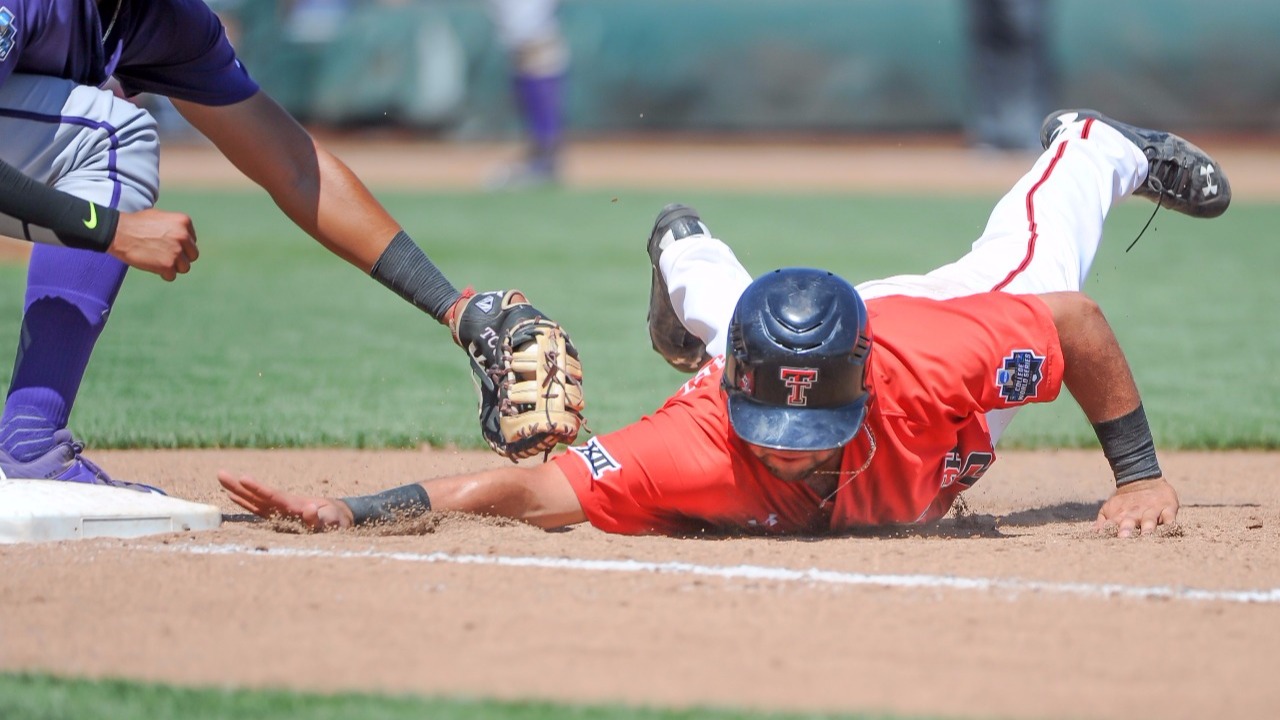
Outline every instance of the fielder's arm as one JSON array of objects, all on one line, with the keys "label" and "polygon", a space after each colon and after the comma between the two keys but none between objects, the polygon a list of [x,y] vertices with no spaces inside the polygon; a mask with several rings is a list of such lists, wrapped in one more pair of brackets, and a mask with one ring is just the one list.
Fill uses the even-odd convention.
[{"label": "fielder's arm", "polygon": [[174,105],[191,124],[212,141],[235,167],[264,188],[292,221],[334,253],[368,273],[400,227],[349,168],[314,141],[307,131],[269,96],[260,91],[244,101],[224,106],[210,106],[174,99]]},{"label": "fielder's arm", "polygon": [[39,183],[8,163],[0,160],[0,213],[8,217],[1,226],[7,236],[38,243],[62,246],[110,254],[130,266],[160,275],[167,281],[173,281],[177,274],[186,273],[198,256],[194,227],[188,215],[152,209],[131,213],[123,213]]},{"label": "fielder's arm", "polygon": [[1144,533],[1152,532],[1157,525],[1173,523],[1180,505],[1176,492],[1164,478],[1158,464],[1153,440],[1131,370],[1115,335],[1096,302],[1078,291],[1039,295],[1052,311],[1064,358],[1064,383],[1094,427],[1116,478],[1117,490],[1102,506],[1095,525],[1100,529],[1109,524],[1117,525],[1119,537],[1128,537],[1139,529]]},{"label": "fielder's arm", "polygon": [[246,100],[226,106],[210,106],[174,99],[174,105],[195,128],[208,137],[241,172],[265,189],[288,217],[327,249],[368,274],[442,323],[461,295],[345,163],[322,147],[295,119],[261,90]]},{"label": "fielder's arm", "polygon": [[586,517],[570,484],[556,463],[547,463],[528,467],[509,467],[430,480],[367,496],[339,499],[290,494],[258,482],[247,476],[237,477],[225,471],[219,472],[218,479],[234,502],[253,513],[265,518],[280,517],[299,520],[312,529],[321,531],[416,516],[431,511],[453,511],[517,519],[547,529],[585,522]]}]

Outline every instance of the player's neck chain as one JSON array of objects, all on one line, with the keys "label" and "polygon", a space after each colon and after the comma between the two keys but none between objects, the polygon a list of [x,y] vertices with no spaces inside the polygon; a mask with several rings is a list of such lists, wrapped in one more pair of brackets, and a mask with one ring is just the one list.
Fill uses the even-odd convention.
[{"label": "player's neck chain", "polygon": [[[846,478],[831,492],[820,502],[819,509],[825,508],[828,503],[834,499],[838,492],[846,486],[855,478],[868,468],[876,452],[877,446],[875,437],[868,425],[864,423],[861,428],[865,430],[868,438],[869,448],[867,456],[863,463],[858,469],[848,473]],[[829,474],[842,475],[847,475],[842,471],[825,471]]]},{"label": "player's neck chain", "polygon": [[109,22],[104,31],[102,37],[102,42],[105,43],[116,25],[122,6],[126,0],[116,0],[114,10]]}]

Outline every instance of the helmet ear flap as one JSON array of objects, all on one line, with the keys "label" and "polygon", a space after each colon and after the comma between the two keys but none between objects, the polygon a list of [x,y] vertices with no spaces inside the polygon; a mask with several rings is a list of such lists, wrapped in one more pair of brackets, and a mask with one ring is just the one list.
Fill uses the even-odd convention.
[{"label": "helmet ear flap", "polygon": [[[729,329],[729,335],[725,360],[725,368],[721,384],[727,389],[741,389],[744,382],[742,376],[748,369],[748,365],[743,361],[747,358],[743,328],[736,313]],[[748,379],[745,384],[750,384]]]},{"label": "helmet ear flap", "polygon": [[864,391],[869,391],[868,374],[868,361],[872,345],[871,331],[868,324],[859,335],[851,356],[854,361],[862,365],[862,384]]},{"label": "helmet ear flap", "polygon": [[743,327],[736,313],[729,326],[728,351],[727,355],[731,357],[745,353],[745,345]]}]

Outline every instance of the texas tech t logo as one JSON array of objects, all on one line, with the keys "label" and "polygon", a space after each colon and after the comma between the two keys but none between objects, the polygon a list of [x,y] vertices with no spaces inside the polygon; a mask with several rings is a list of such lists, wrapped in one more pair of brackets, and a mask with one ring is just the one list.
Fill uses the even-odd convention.
[{"label": "texas tech t logo", "polygon": [[808,399],[807,392],[816,382],[818,377],[818,370],[814,368],[801,368],[781,367],[780,372],[780,378],[789,389],[789,394],[787,398],[787,404],[791,406],[807,406]]}]

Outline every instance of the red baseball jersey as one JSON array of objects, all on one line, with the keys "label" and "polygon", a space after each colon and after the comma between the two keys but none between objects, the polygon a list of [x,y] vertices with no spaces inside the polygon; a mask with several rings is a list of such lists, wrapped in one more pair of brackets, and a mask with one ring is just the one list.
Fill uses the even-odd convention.
[{"label": "red baseball jersey", "polygon": [[[1061,388],[1063,362],[1058,336],[1048,307],[1035,296],[989,293],[942,301],[896,296],[867,301],[874,342],[868,365],[868,384],[873,395],[864,426],[843,451],[838,491],[827,503],[804,483],[776,479],[732,431],[721,385],[724,357],[712,359],[657,411],[628,426],[570,449],[554,459],[570,481],[590,523],[605,531],[629,534],[688,534],[702,532],[814,533],[872,525],[931,521],[943,517],[958,494],[975,483],[996,459],[983,413],[1056,398]],[[872,436],[877,449],[867,464]]]}]

